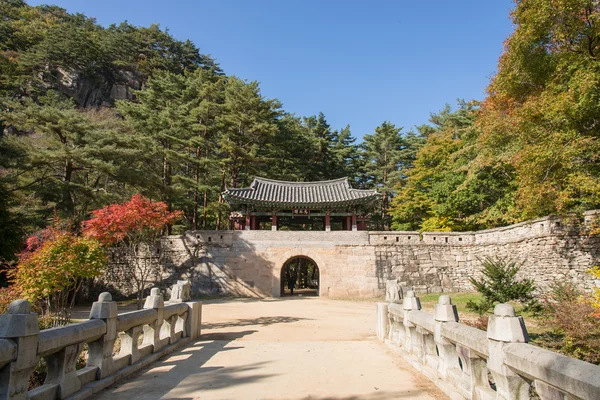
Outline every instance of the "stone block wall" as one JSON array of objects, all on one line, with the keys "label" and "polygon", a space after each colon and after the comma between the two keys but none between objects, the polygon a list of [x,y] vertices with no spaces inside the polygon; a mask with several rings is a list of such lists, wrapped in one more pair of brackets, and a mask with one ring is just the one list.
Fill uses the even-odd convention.
[{"label": "stone block wall", "polygon": [[533,278],[541,289],[557,279],[569,279],[588,291],[599,284],[585,270],[600,263],[600,237],[586,234],[594,219],[594,212],[587,212],[584,224],[554,217],[542,218],[506,227],[475,232],[420,232],[278,231],[190,231],[183,235],[164,237],[161,242],[160,259],[165,286],[183,278],[191,280],[194,294],[225,294],[251,296],[280,296],[280,272],[286,261],[295,256],[309,257],[318,265],[320,274],[320,295],[335,297],[376,297],[384,294],[386,279],[398,279],[402,286],[413,287],[417,293],[464,291],[472,290],[469,278],[480,274],[482,256],[509,257],[522,263],[522,277]]}]

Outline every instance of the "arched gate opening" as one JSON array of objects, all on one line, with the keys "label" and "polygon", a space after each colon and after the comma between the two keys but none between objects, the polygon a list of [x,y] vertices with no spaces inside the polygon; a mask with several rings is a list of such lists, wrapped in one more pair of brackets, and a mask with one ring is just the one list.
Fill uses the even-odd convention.
[{"label": "arched gate opening", "polygon": [[320,271],[315,261],[305,256],[295,256],[286,261],[281,269],[280,288],[281,297],[288,296],[319,296],[320,276]]}]

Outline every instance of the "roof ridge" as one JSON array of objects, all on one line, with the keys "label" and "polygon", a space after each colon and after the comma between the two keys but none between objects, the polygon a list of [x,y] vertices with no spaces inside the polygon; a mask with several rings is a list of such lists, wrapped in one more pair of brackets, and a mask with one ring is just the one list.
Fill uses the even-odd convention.
[{"label": "roof ridge", "polygon": [[[348,177],[345,177],[328,180],[314,181],[286,181],[260,177],[256,176],[253,181],[261,181],[275,183],[293,185],[307,185],[311,184],[314,185],[331,183],[346,182],[351,189],[348,181]],[[251,183],[250,187],[254,186]]]}]

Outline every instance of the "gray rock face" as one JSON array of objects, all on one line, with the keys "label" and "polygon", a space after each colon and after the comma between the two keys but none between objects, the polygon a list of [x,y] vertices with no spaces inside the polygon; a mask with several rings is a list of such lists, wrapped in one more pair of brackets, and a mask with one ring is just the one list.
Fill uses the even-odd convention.
[{"label": "gray rock face", "polygon": [[116,74],[108,73],[100,79],[98,77],[92,78],[85,75],[77,71],[67,71],[58,67],[57,72],[59,89],[68,96],[72,97],[79,106],[83,108],[105,106],[113,106],[116,100],[131,100],[134,98],[132,90],[139,90],[142,85],[142,75],[131,71],[118,71]]}]

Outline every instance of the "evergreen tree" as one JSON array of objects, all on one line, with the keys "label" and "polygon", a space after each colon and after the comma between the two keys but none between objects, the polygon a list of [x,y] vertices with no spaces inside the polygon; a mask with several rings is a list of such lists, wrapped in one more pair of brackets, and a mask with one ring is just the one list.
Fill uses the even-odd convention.
[{"label": "evergreen tree", "polygon": [[132,168],[130,147],[126,138],[121,138],[117,132],[103,129],[84,114],[76,109],[73,103],[64,99],[54,91],[40,98],[38,105],[28,98],[23,102],[8,102],[5,106],[9,111],[1,113],[1,118],[22,133],[16,133],[3,138],[4,144],[16,149],[17,159],[13,160],[11,170],[6,179],[12,181],[11,191],[21,191],[21,199],[28,202],[31,210],[43,219],[51,213],[54,208],[66,217],[81,217],[86,214],[88,207],[102,202],[99,198],[108,196],[106,184],[107,179],[121,178],[126,179],[127,174],[126,169]]},{"label": "evergreen tree", "polygon": [[409,154],[405,151],[409,145],[400,133],[402,128],[396,128],[394,124],[386,121],[375,129],[375,133],[365,135],[362,146],[365,169],[366,182],[369,187],[375,188],[382,193],[382,197],[379,214],[384,228],[389,228],[390,224],[387,217],[387,210],[391,199],[394,193],[394,187],[398,184],[404,170],[409,165],[411,161],[405,157]]},{"label": "evergreen tree", "polygon": [[333,138],[336,139],[331,149],[333,162],[332,163],[332,175],[334,178],[347,177],[353,182],[357,182],[361,169],[361,160],[358,145],[355,144],[356,140],[351,134],[350,127],[348,124],[345,128],[338,132],[334,132]]}]

